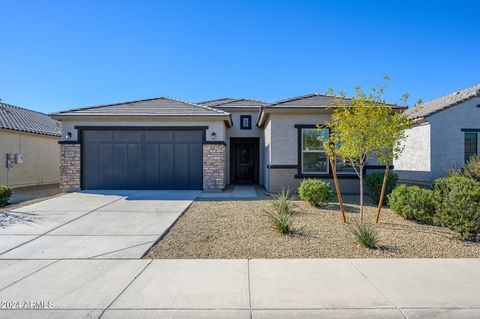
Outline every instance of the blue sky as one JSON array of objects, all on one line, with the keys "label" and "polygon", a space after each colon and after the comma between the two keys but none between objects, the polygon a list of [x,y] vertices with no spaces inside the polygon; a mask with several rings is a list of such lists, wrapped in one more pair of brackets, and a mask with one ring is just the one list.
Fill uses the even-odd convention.
[{"label": "blue sky", "polygon": [[417,98],[431,99],[480,82],[480,1],[281,1],[69,1],[33,1],[1,0],[0,5],[2,24],[0,31],[0,98],[5,102],[46,112],[75,107],[161,96],[170,96],[191,101],[197,101],[227,96],[252,98],[271,101],[314,92],[324,93],[330,87],[351,93],[356,85],[368,88],[381,81],[386,74],[392,78],[385,98],[395,103],[404,92],[410,92],[412,104]]}]

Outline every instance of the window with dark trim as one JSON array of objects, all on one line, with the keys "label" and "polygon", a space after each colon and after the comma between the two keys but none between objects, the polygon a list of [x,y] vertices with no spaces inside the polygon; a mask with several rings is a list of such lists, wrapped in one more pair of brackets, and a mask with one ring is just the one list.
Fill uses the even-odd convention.
[{"label": "window with dark trim", "polygon": [[250,115],[241,115],[240,118],[240,129],[251,129],[252,127],[252,116]]},{"label": "window with dark trim", "polygon": [[[326,152],[323,146],[323,142],[329,138],[329,130],[325,128],[302,128],[298,131],[301,135],[299,140],[301,144],[299,149],[300,151],[299,157],[300,161],[300,173],[304,175],[326,175],[330,174],[330,166]],[[349,162],[344,162],[341,158],[337,157],[335,159],[335,167],[338,175],[348,175],[355,174],[355,171]]]},{"label": "window with dark trim", "polygon": [[465,162],[467,162],[471,156],[474,156],[479,154],[480,142],[479,138],[480,132],[465,132],[464,139],[464,150]]}]

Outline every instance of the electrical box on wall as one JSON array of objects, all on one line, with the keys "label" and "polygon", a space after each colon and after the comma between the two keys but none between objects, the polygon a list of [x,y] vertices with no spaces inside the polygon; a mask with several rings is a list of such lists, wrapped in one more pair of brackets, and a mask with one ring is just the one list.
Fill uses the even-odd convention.
[{"label": "electrical box on wall", "polygon": [[18,164],[22,164],[24,160],[23,154],[21,153],[16,153],[15,156],[15,163]]}]

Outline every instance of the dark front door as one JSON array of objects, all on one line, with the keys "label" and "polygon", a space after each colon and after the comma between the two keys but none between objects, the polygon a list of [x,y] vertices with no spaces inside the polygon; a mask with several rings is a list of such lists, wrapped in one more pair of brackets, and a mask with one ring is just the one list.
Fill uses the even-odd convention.
[{"label": "dark front door", "polygon": [[254,149],[253,144],[245,144],[237,144],[237,182],[254,182]]},{"label": "dark front door", "polygon": [[259,147],[258,138],[231,138],[231,174],[230,178],[232,183],[258,183]]},{"label": "dark front door", "polygon": [[203,131],[188,130],[84,130],[82,141],[82,189],[202,189],[203,159],[202,151]]}]

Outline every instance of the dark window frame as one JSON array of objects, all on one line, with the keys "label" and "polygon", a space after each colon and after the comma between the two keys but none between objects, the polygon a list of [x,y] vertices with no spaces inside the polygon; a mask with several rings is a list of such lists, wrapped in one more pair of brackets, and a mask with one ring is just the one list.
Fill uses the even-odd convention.
[{"label": "dark window frame", "polygon": [[[244,130],[248,129],[252,129],[252,115],[240,115],[240,129]],[[248,124],[246,127],[244,124],[244,119],[248,119]]]},{"label": "dark window frame", "polygon": [[[294,178],[333,178],[332,168],[331,167],[330,162],[327,158],[328,166],[328,173],[303,173],[302,169],[303,158],[302,160],[303,154],[302,146],[303,140],[303,129],[313,129],[317,128],[324,129],[328,129],[330,135],[330,129],[324,125],[306,124],[297,124],[294,126],[297,130],[297,173]],[[340,179],[358,179],[358,175],[354,172],[337,172],[337,177]],[[369,167],[369,165],[364,165],[364,176],[366,173],[366,171]],[[335,165],[337,163],[335,159]]]}]

